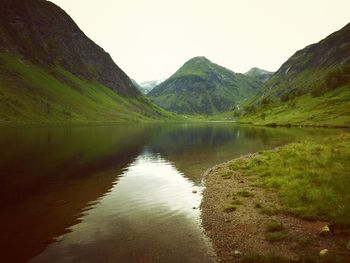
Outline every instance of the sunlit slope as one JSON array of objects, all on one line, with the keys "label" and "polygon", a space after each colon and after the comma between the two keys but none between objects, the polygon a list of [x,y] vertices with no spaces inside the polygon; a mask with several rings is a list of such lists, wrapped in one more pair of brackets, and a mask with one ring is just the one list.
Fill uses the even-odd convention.
[{"label": "sunlit slope", "polygon": [[76,76],[59,66],[54,66],[48,69],[44,69],[20,58],[6,53],[0,53],[0,122],[65,122],[70,121],[75,122],[79,121],[84,122],[90,121],[103,122],[149,120],[169,117],[170,115],[151,103],[141,95],[133,97],[124,97],[118,94],[109,88],[97,82],[92,82],[82,80]]}]

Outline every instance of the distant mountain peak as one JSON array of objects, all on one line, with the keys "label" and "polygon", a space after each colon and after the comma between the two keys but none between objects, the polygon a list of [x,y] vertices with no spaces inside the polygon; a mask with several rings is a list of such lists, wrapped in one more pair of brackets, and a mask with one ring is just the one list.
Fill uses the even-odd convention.
[{"label": "distant mountain peak", "polygon": [[168,79],[153,89],[148,95],[155,103],[168,110],[180,113],[188,113],[211,114],[225,111],[233,108],[244,99],[253,94],[263,83],[242,74],[236,73],[212,62],[205,57],[200,57],[195,57],[189,60]]},{"label": "distant mountain peak", "polygon": [[264,82],[268,81],[272,76],[274,73],[275,72],[266,71],[268,70],[261,69],[257,67],[254,67],[245,73],[243,74],[245,75],[259,81]]},{"label": "distant mountain peak", "polygon": [[194,57],[187,61],[186,63],[194,62],[198,63],[199,62],[207,62],[211,63],[211,61],[207,58],[204,56],[198,56]]},{"label": "distant mountain peak", "polygon": [[132,79],[132,81],[135,86],[141,93],[145,95],[149,93],[152,89],[166,80],[166,78],[162,78],[164,79],[155,80],[145,81],[139,83]]}]

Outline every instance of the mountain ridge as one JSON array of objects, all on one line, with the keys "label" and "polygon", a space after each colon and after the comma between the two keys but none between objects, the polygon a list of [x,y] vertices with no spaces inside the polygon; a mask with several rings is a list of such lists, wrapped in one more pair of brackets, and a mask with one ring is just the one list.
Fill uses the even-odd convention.
[{"label": "mountain ridge", "polygon": [[248,71],[244,73],[245,75],[255,79],[262,82],[266,82],[267,81],[273,76],[274,72],[266,71],[268,70],[261,69],[257,67],[253,67]]},{"label": "mountain ridge", "polygon": [[24,0],[0,1],[0,122],[18,122],[115,121],[145,120],[151,118],[161,118],[167,115],[164,111],[155,106],[136,89],[127,75],[117,66],[108,53],[86,36],[70,16],[58,6],[48,1],[40,0]]},{"label": "mountain ridge", "polygon": [[136,80],[132,79],[131,79],[133,84],[142,94],[147,95],[152,89],[166,80],[165,77],[164,79],[154,80],[138,82]]},{"label": "mountain ridge", "polygon": [[283,124],[290,123],[295,123],[315,125],[350,126],[350,94],[349,90],[350,86],[350,22],[342,28],[316,43],[309,45],[293,54],[264,85],[257,93],[245,103],[242,111],[236,113],[236,115],[244,115],[240,119],[246,121],[264,124],[275,122]]},{"label": "mountain ridge", "polygon": [[251,78],[239,73],[234,73],[233,71],[211,62],[210,60],[202,56],[192,58],[184,63],[172,76],[162,83],[154,88],[148,95],[156,104],[168,110],[179,113],[200,114],[212,114],[232,109],[245,98],[254,93],[256,89],[260,87],[261,83]]}]

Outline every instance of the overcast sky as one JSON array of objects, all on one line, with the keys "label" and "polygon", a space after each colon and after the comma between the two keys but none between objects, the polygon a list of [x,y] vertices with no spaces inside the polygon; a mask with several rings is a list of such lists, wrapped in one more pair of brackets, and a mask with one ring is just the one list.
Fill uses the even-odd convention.
[{"label": "overcast sky", "polygon": [[292,55],[299,49],[324,38],[331,33],[345,26],[350,20],[350,0],[192,0],[52,0],[69,14],[85,33],[89,37],[108,52],[119,66],[132,78],[140,82],[168,77],[172,74],[189,59],[195,56],[205,56],[212,61],[236,72],[245,72],[253,67],[259,67],[271,71],[275,71]]}]

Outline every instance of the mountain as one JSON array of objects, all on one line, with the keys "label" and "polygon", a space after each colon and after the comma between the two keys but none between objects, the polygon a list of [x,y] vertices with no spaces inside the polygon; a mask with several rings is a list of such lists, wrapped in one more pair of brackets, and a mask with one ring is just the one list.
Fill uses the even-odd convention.
[{"label": "mountain", "polygon": [[200,114],[212,114],[229,110],[233,108],[247,97],[252,96],[261,85],[262,83],[242,74],[237,73],[213,63],[204,57],[195,57],[188,61],[168,79],[156,87],[148,93],[149,98],[157,104],[167,110],[179,113]]},{"label": "mountain", "polygon": [[132,81],[134,85],[141,93],[146,95],[147,94],[155,87],[165,81],[165,79],[155,80],[141,82],[139,83],[132,79]]},{"label": "mountain", "polygon": [[255,67],[251,69],[248,72],[244,73],[245,75],[250,77],[258,81],[265,82],[269,80],[272,76],[274,73],[275,72],[271,72]]},{"label": "mountain", "polygon": [[298,51],[283,64],[273,76],[254,96],[245,103],[245,106],[241,112],[235,113],[238,115],[243,115],[240,120],[264,124],[272,123],[285,124],[326,125],[333,126],[350,126],[350,23],[338,31],[335,32],[319,42],[308,46]]},{"label": "mountain", "polygon": [[165,113],[155,106],[136,89],[127,75],[115,64],[110,55],[86,36],[66,13],[53,3],[43,0],[12,0],[10,1],[0,1],[0,122],[90,121],[122,121],[155,118],[160,117]]}]

